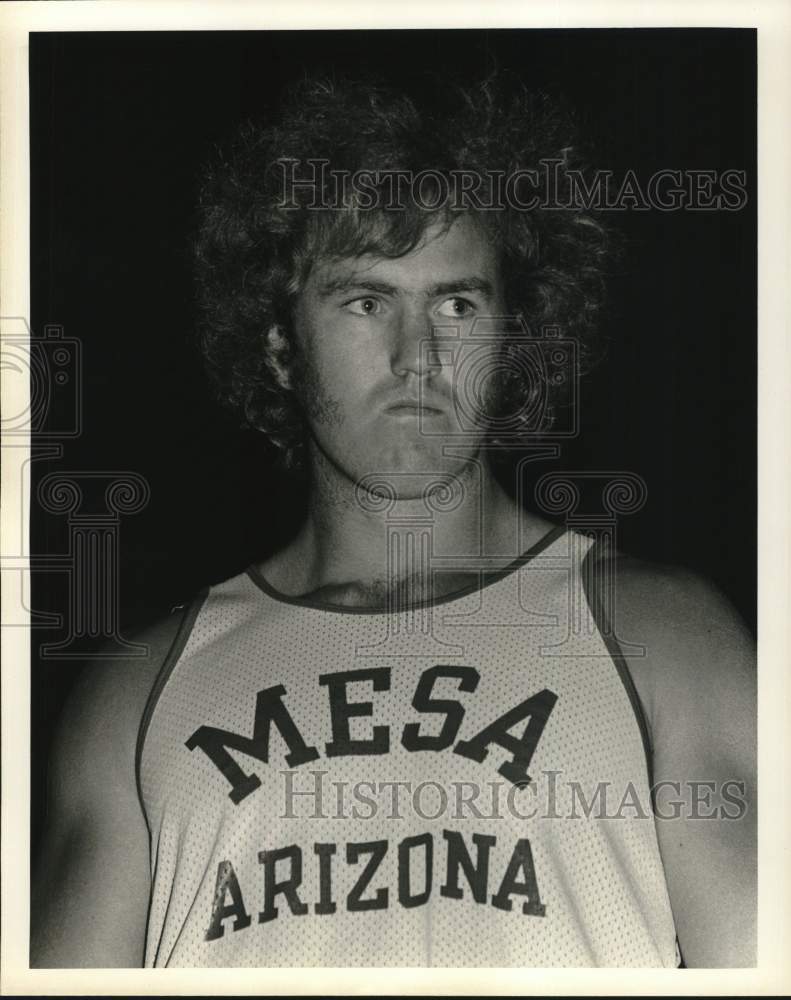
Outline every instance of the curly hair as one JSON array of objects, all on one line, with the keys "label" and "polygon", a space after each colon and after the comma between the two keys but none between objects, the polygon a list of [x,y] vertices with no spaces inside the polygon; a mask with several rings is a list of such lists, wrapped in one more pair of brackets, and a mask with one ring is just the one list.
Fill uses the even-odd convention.
[{"label": "curly hair", "polygon": [[[298,374],[301,363],[292,330],[293,307],[313,264],[317,259],[368,254],[396,258],[417,247],[428,226],[440,219],[447,227],[459,213],[458,206],[428,210],[411,199],[398,209],[382,204],[373,212],[353,196],[338,207],[321,208],[336,190],[332,172],[364,172],[375,179],[386,172],[405,171],[450,177],[454,171],[507,176],[554,161],[553,201],[526,211],[468,205],[462,210],[474,213],[497,248],[508,313],[520,316],[531,336],[551,326],[576,342],[581,366],[590,365],[601,344],[597,335],[605,294],[605,280],[613,248],[612,233],[571,182],[569,170],[581,168],[574,117],[547,96],[531,94],[500,74],[468,89],[441,88],[424,108],[405,95],[369,82],[304,81],[293,90],[274,119],[262,126],[246,122],[229,148],[206,167],[201,181],[197,238],[194,243],[201,347],[217,396],[249,426],[263,432],[278,449],[287,466],[300,468],[308,433],[295,381],[281,378],[284,368]],[[288,205],[284,196],[284,162],[328,161],[328,170],[319,175],[318,190],[294,185]],[[516,397],[535,390],[535,386],[502,385],[504,413]]]}]

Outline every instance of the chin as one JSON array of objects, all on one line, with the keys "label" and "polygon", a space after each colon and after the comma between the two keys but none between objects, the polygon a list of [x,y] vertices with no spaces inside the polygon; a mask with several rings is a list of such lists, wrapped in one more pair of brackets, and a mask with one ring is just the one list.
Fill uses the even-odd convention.
[{"label": "chin", "polygon": [[359,452],[354,464],[357,473],[355,480],[376,492],[380,489],[395,499],[404,500],[422,498],[427,488],[439,488],[459,478],[478,452],[471,448],[468,455],[462,454],[460,447],[454,456],[442,455],[443,442],[437,438],[430,441],[388,443],[373,453],[369,451],[361,462]]}]

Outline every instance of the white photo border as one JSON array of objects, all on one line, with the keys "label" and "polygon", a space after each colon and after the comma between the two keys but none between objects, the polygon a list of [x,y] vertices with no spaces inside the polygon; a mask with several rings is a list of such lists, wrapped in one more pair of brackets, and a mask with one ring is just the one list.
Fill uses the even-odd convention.
[{"label": "white photo border", "polygon": [[[27,628],[5,628],[2,635],[2,938],[0,956],[0,993],[23,995],[387,995],[404,994],[463,995],[764,995],[791,992],[791,850],[791,788],[790,573],[791,563],[789,465],[791,454],[791,344],[788,302],[791,217],[791,6],[783,0],[640,4],[632,0],[544,2],[403,1],[390,6],[357,0],[332,5],[300,0],[218,1],[59,2],[8,2],[0,8],[0,308],[2,316],[30,317],[29,221],[28,33],[38,31],[112,31],[442,28],[750,27],[758,31],[759,432],[759,781],[762,792],[759,816],[759,961],[756,970],[387,969],[29,970],[30,636]],[[1,529],[5,540],[25,484],[16,478],[17,463],[3,463]],[[21,413],[27,401],[14,395],[3,371],[2,413]],[[2,575],[5,613],[24,623],[25,609],[7,606],[16,597]]]}]

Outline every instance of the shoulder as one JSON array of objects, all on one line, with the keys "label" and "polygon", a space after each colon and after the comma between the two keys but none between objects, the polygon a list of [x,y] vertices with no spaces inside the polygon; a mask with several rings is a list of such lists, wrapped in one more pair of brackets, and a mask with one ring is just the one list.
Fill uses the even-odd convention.
[{"label": "shoulder", "polygon": [[599,551],[595,548],[591,551],[588,561],[597,572],[597,576],[611,582],[611,611],[619,615],[623,623],[631,624],[662,643],[682,643],[716,638],[719,634],[746,636],[748,631],[739,614],[725,595],[710,579],[685,567],[646,561],[618,552]]},{"label": "shoulder", "polygon": [[138,655],[119,658],[105,654],[85,668],[63,709],[49,757],[47,813],[31,891],[31,964],[35,967],[130,967],[142,963],[150,885],[149,833],[144,810],[138,793],[136,767],[137,737],[150,692],[179,634],[185,608],[181,608],[129,637],[139,644]]},{"label": "shoulder", "polygon": [[592,579],[608,580],[610,623],[648,720],[651,739],[651,769],[658,843],[678,939],[687,967],[747,966],[755,963],[756,753],[756,679],[753,638],[728,599],[705,577],[679,567],[652,564],[623,556],[591,553]]},{"label": "shoulder", "polygon": [[701,727],[709,716],[720,722],[731,712],[735,723],[744,718],[746,726],[755,701],[754,638],[729,600],[708,578],[683,567],[649,562],[619,553],[591,551],[586,574],[588,581],[607,581],[607,587],[593,585],[596,599],[625,659],[649,721],[653,738],[670,737],[684,727]]},{"label": "shoulder", "polygon": [[190,604],[180,606],[153,623],[135,630],[129,638],[143,648],[142,655],[124,657],[100,655],[84,668],[68,698],[59,721],[53,744],[49,771],[51,792],[74,808],[85,808],[93,792],[113,781],[118,790],[136,790],[136,754],[138,735],[148,700],[159,676],[187,621]]}]

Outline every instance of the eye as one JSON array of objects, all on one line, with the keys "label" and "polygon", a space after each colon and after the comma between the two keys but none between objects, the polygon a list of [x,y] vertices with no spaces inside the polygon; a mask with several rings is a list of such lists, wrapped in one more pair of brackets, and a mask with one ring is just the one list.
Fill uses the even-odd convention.
[{"label": "eye", "polygon": [[461,318],[466,317],[474,311],[474,305],[466,299],[459,297],[453,297],[444,301],[440,306],[438,311],[441,315],[453,318]]},{"label": "eye", "polygon": [[377,299],[370,297],[364,297],[345,302],[345,307],[354,314],[366,316],[376,314],[381,311],[381,304]]}]

